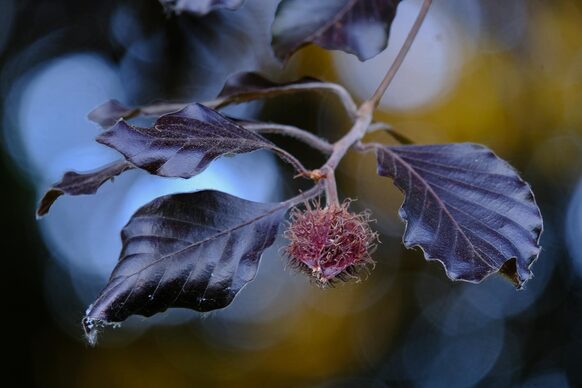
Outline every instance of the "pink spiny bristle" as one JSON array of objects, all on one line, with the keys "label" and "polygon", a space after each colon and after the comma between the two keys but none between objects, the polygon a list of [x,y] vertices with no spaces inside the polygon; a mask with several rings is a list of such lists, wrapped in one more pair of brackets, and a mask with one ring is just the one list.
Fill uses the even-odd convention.
[{"label": "pink spiny bristle", "polygon": [[351,201],[347,201],[340,205],[332,205],[322,209],[317,202],[313,208],[310,206],[304,211],[296,208],[291,211],[291,221],[285,236],[290,242],[284,251],[290,260],[291,264],[311,274],[320,285],[326,285],[337,279],[344,280],[356,277],[360,269],[374,263],[370,255],[376,246],[377,233],[373,232],[369,225],[370,219],[368,211],[357,214],[349,212],[348,208]]}]

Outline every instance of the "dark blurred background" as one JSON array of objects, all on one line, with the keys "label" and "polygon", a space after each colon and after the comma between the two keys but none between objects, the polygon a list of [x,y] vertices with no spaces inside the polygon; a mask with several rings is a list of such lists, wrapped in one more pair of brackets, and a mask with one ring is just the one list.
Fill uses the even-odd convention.
[{"label": "dark blurred background", "polygon": [[[265,253],[257,279],[243,290],[230,307],[203,317],[195,312],[176,310],[147,319],[134,317],[119,329],[108,329],[95,349],[86,346],[79,323],[84,311],[104,285],[120,250],[119,231],[135,209],[161,194],[212,187],[252,200],[269,201],[288,197],[300,187],[288,169],[269,154],[261,152],[220,160],[203,174],[189,180],[162,179],[134,170],[103,186],[96,196],[62,198],[43,221],[34,220],[34,209],[41,194],[67,170],[91,170],[119,157],[113,151],[92,141],[100,130],[86,119],[87,111],[111,97],[133,106],[162,100],[203,101],[214,97],[230,73],[255,69],[281,80],[308,75],[342,83],[361,101],[370,95],[390,63],[416,15],[421,1],[404,0],[399,8],[388,50],[365,64],[352,56],[311,47],[302,50],[284,70],[271,54],[269,30],[277,1],[247,0],[239,11],[218,11],[204,17],[166,15],[157,1],[0,0],[0,117],[2,128],[3,277],[3,383],[7,386],[77,387],[306,386],[329,387],[438,386],[456,387],[487,386],[565,387],[582,385],[582,9],[580,1],[502,0],[436,0],[413,48],[376,115],[419,143],[471,141],[488,145],[513,164],[532,185],[545,219],[542,254],[533,268],[535,276],[521,292],[496,276],[479,285],[449,282],[439,264],[425,262],[420,251],[406,251],[400,243],[403,226],[396,214],[403,197],[388,180],[376,177],[373,157],[349,154],[338,172],[341,195],[359,199],[354,206],[372,209],[383,244],[375,254],[377,266],[366,281],[320,290],[285,265],[279,254],[283,240]],[[230,115],[292,123],[334,140],[350,126],[334,96],[303,95],[241,105],[227,109]],[[289,140],[275,138],[314,168],[324,159]],[[373,140],[391,140],[378,134]]]}]

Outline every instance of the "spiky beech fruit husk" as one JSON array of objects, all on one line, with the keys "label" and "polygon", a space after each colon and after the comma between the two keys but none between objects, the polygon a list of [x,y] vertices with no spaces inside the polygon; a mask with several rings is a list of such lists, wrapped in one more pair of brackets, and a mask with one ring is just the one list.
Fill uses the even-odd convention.
[{"label": "spiky beech fruit husk", "polygon": [[292,209],[290,217],[290,224],[284,235],[289,240],[289,244],[284,250],[292,265],[312,275],[318,284],[324,286],[329,284],[336,280],[348,280],[352,278],[359,278],[362,269],[366,269],[375,263],[370,256],[376,246],[378,235],[369,227],[370,215],[368,211],[356,214],[349,211],[350,200],[340,205],[332,205],[321,208],[318,202],[312,207],[308,205],[306,210]]}]

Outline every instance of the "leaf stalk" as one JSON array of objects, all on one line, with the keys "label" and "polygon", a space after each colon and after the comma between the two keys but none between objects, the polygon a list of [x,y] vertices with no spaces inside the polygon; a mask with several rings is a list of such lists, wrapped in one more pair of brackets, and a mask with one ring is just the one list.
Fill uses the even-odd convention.
[{"label": "leaf stalk", "polygon": [[321,169],[326,175],[325,185],[327,204],[339,204],[335,179],[335,170],[341,160],[350,148],[355,147],[360,150],[366,150],[370,149],[362,144],[361,140],[370,129],[373,113],[378,106],[379,102],[394,78],[407,55],[424,21],[433,0],[424,0],[418,15],[404,43],[380,84],[372,96],[361,104],[357,112],[356,119],[352,127],[348,133],[333,145],[333,151],[328,159]]},{"label": "leaf stalk", "polygon": [[368,101],[371,101],[374,106],[374,108],[377,107],[382,97],[397,73],[408,53],[424,21],[433,0],[424,0],[419,13],[405,41],[384,78],[372,96]]}]

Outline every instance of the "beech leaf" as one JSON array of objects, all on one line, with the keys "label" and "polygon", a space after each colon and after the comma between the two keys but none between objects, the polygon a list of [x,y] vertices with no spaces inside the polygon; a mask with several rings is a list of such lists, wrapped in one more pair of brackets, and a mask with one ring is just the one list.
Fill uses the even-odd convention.
[{"label": "beech leaf", "polygon": [[387,45],[390,27],[396,14],[396,10],[399,0],[282,0],[278,7],[272,29],[273,38],[272,43],[275,54],[280,60],[285,61],[296,51],[306,44],[314,43],[324,48],[334,50],[341,50],[355,55],[362,61],[372,58],[385,49]]},{"label": "beech leaf", "polygon": [[37,217],[41,217],[47,214],[50,208],[57,198],[64,194],[71,195],[82,195],[95,194],[102,184],[129,169],[134,168],[128,161],[119,161],[111,164],[92,172],[84,173],[79,173],[71,171],[64,174],[60,182],[54,184],[44,195],[39,204],[37,211]]},{"label": "beech leaf", "polygon": [[159,0],[166,9],[178,14],[182,12],[187,12],[202,16],[207,14],[214,10],[221,8],[231,10],[235,10],[241,7],[245,0]]},{"label": "beech leaf", "polygon": [[183,307],[203,312],[225,307],[230,303],[243,286],[255,277],[262,253],[274,242],[280,223],[289,207],[295,204],[291,201],[276,203],[259,203],[246,200],[218,191],[206,190],[197,192],[171,195],[160,197],[139,209],[132,217],[121,233],[123,246],[119,260],[106,287],[87,311],[83,323],[89,341],[94,343],[97,328],[105,324],[121,322],[133,314],[149,316],[172,307]]},{"label": "beech leaf", "polygon": [[508,277],[519,289],[532,275],[530,268],[540,253],[539,241],[542,230],[542,218],[529,185],[521,179],[513,168],[484,146],[467,143],[454,144],[397,146],[393,147],[377,147],[378,175],[393,178],[396,186],[404,192],[405,199],[398,213],[407,224],[403,240],[405,246],[409,248],[417,246],[422,249],[427,260],[435,260],[443,263],[449,279],[479,282],[489,275],[499,271]]},{"label": "beech leaf", "polygon": [[228,154],[232,155],[246,153],[261,149],[270,149],[280,153],[285,153],[268,140],[261,136],[244,128],[215,111],[200,104],[194,103],[177,112],[160,116],[152,128],[142,128],[130,125],[122,119],[114,126],[97,137],[97,141],[115,149],[125,156],[132,164],[153,174],[163,176],[189,178],[200,173],[215,159]]}]

